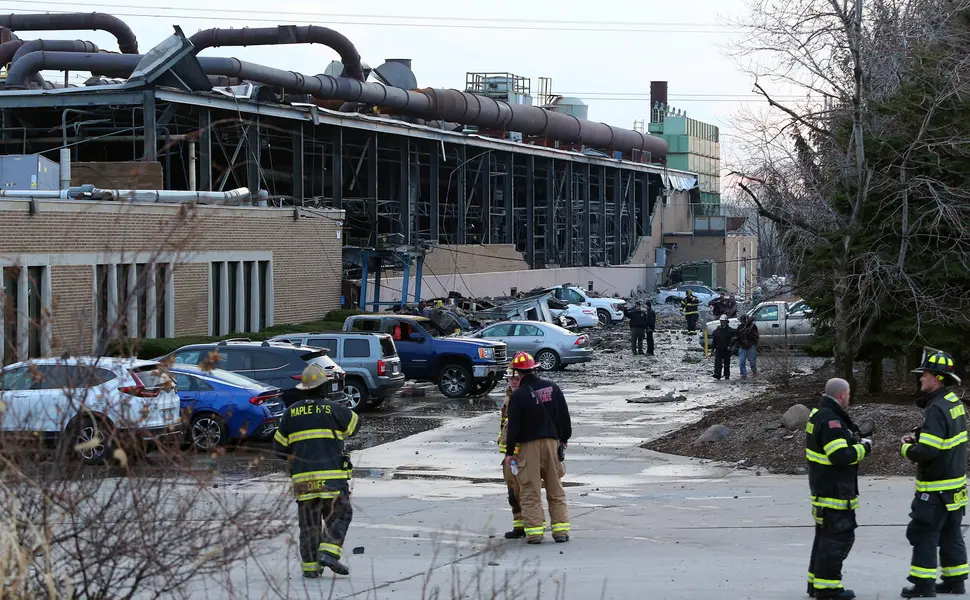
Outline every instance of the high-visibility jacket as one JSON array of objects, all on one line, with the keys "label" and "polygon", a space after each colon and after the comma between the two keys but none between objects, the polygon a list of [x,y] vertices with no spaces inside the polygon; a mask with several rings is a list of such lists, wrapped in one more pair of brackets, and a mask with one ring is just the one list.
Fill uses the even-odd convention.
[{"label": "high-visibility jacket", "polygon": [[[506,442],[508,433],[508,407],[512,391],[510,386],[506,391],[505,400],[500,410],[501,417],[498,444],[499,452],[505,456],[507,448]],[[519,450],[519,443],[514,450],[514,454],[518,454]]]},{"label": "high-visibility jacket", "polygon": [[354,434],[358,427],[358,415],[346,407],[319,398],[306,398],[294,403],[284,413],[274,439],[274,449],[288,460],[294,492],[299,501],[320,498],[334,497],[333,489],[328,489],[327,483],[336,481],[344,483],[352,477],[352,465],[344,450],[344,440]]},{"label": "high-visibility jacket", "polygon": [[[902,444],[901,455],[917,464],[916,492],[964,491],[967,480],[968,450],[968,420],[965,406],[956,394],[943,387],[931,396],[924,411],[924,421],[916,436],[917,442],[912,444]],[[951,511],[968,504],[965,491],[954,499],[954,506],[947,506]]]},{"label": "high-visibility jacket", "polygon": [[686,297],[682,300],[681,305],[683,311],[685,316],[695,315],[699,314],[699,301],[697,297],[692,295],[693,296]]},{"label": "high-visibility jacket", "polygon": [[823,394],[818,406],[811,411],[806,428],[806,453],[812,506],[840,510],[854,509],[858,507],[858,464],[869,454],[866,446],[859,442],[858,429],[835,398]]}]

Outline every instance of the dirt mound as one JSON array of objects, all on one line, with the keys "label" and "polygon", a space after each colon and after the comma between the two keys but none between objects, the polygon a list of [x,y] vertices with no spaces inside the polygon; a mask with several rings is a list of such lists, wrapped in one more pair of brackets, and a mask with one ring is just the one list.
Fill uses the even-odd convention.
[{"label": "dirt mound", "polygon": [[[782,417],[793,404],[800,403],[811,408],[817,405],[821,381],[810,381],[785,390],[773,390],[742,403],[710,412],[698,422],[642,446],[658,452],[738,463],[742,461],[744,466],[763,468],[770,472],[786,474],[803,474],[807,468],[804,431],[789,431],[782,426]],[[860,466],[860,475],[914,476],[915,466],[899,455],[900,438],[922,422],[922,411],[912,403],[912,393],[881,397],[895,403],[868,402],[850,406],[848,413],[856,423],[869,420],[875,422],[874,451]],[[732,431],[726,438],[717,442],[695,444],[696,439],[711,426],[717,424],[726,425]]]}]

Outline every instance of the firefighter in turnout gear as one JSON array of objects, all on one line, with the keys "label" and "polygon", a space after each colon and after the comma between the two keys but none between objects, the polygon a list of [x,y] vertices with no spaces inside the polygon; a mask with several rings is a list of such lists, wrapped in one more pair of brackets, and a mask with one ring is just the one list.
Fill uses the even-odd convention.
[{"label": "firefighter in turnout gear", "polygon": [[[517,479],[504,459],[507,448],[506,444],[508,427],[508,411],[509,401],[513,392],[519,387],[520,375],[510,369],[506,374],[508,381],[504,403],[501,408],[501,417],[498,447],[503,456],[503,475],[508,489],[508,499],[513,515],[513,527],[511,531],[505,533],[505,539],[516,539],[525,537],[524,525],[521,508],[519,502],[519,485]],[[513,456],[517,456],[519,448],[518,444],[513,450]]]},{"label": "firefighter in turnout gear", "polygon": [[344,540],[352,519],[352,512],[349,483],[352,473],[350,458],[344,451],[344,440],[354,434],[358,427],[358,415],[347,408],[324,400],[331,378],[323,367],[312,362],[303,372],[301,383],[295,387],[305,392],[306,396],[286,409],[274,438],[275,451],[288,461],[293,489],[297,501],[300,535],[300,550],[304,578],[318,578],[323,568],[329,568],[336,574],[349,575],[349,568],[340,562]]},{"label": "firefighter in turnout gear", "polygon": [[684,298],[681,302],[681,307],[686,319],[687,329],[691,334],[695,332],[697,323],[699,316],[699,301],[697,297],[693,295],[692,290],[687,290]]},{"label": "firefighter in turnout gear", "polygon": [[808,574],[808,595],[817,598],[855,598],[855,593],[843,587],[841,579],[842,566],[854,543],[856,524],[855,510],[858,506],[858,464],[871,453],[872,442],[868,439],[862,439],[845,410],[850,401],[850,386],[844,379],[831,379],[827,383],[818,407],[811,411],[806,428],[806,452],[813,517],[816,524]]},{"label": "firefighter in turnout gear", "polygon": [[[967,503],[968,425],[965,404],[947,386],[961,384],[960,378],[955,375],[952,357],[944,352],[928,353],[919,370],[921,391],[926,394],[917,404],[925,409],[923,424],[914,434],[902,437],[901,455],[917,464],[915,497],[912,503],[907,537],[913,548],[910,570],[907,579],[915,585],[902,589],[902,597],[934,597],[938,593],[965,594],[965,581],[970,573],[961,526]],[[937,548],[943,583],[937,583]]]},{"label": "firefighter in turnout gear", "polygon": [[519,486],[519,500],[522,511],[526,541],[531,544],[541,543],[545,529],[541,489],[545,487],[549,510],[553,539],[557,542],[568,542],[570,528],[566,498],[561,479],[566,472],[563,464],[565,447],[572,433],[568,408],[561,390],[555,383],[541,379],[533,373],[538,365],[529,353],[518,352],[509,366],[514,372],[522,376],[518,386],[509,399],[506,447],[506,465],[511,468],[512,460],[516,461],[518,471],[516,476]]}]

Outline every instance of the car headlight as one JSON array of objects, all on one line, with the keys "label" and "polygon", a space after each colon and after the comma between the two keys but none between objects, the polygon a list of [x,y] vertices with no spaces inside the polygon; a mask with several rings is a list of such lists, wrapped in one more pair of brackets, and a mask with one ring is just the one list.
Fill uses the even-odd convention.
[{"label": "car headlight", "polygon": [[480,358],[487,360],[494,360],[494,348],[487,347],[483,347],[479,349],[479,354]]}]

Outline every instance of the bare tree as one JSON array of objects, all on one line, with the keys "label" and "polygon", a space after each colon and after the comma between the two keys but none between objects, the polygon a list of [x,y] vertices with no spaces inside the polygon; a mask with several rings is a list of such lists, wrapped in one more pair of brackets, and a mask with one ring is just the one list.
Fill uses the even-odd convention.
[{"label": "bare tree", "polygon": [[[750,0],[748,19],[740,25],[748,32],[738,45],[736,57],[754,79],[754,89],[768,101],[767,113],[740,115],[743,159],[733,168],[739,187],[762,216],[778,225],[803,295],[831,299],[831,309],[818,315],[834,329],[836,366],[841,375],[852,380],[852,364],[860,348],[891,305],[903,306],[918,318],[916,328],[929,321],[956,322],[965,307],[952,301],[955,287],[930,277],[926,262],[910,262],[913,253],[940,253],[941,234],[951,251],[934,267],[944,269],[947,260],[966,269],[969,207],[965,190],[926,170],[926,156],[943,153],[967,155],[966,139],[937,123],[941,107],[950,106],[970,89],[966,80],[967,42],[962,22],[970,5],[966,0],[870,0],[864,4],[859,0]],[[927,67],[925,49],[932,48],[939,62]],[[922,93],[912,99],[900,92],[915,87]],[[940,56],[939,48],[955,49]]]}]

